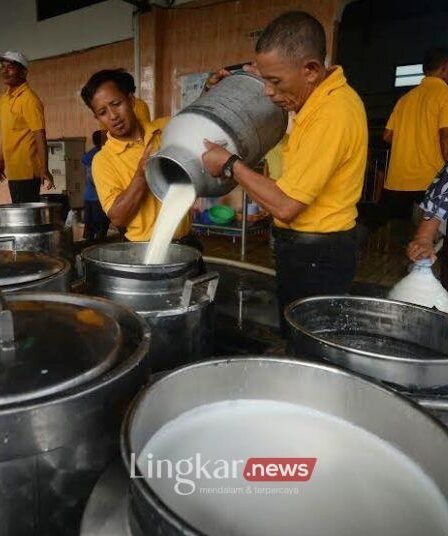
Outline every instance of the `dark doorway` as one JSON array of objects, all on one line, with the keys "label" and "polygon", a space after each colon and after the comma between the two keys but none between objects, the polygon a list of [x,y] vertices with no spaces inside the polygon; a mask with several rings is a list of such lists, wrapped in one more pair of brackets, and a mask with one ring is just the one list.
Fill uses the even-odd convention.
[{"label": "dark doorway", "polygon": [[337,53],[337,62],[343,65],[348,80],[361,96],[366,106],[372,145],[378,140],[393,107],[398,98],[411,88],[407,87],[394,87],[396,66],[421,64],[424,51],[432,46],[448,46],[448,0],[359,0],[349,4],[345,9],[340,26]]}]

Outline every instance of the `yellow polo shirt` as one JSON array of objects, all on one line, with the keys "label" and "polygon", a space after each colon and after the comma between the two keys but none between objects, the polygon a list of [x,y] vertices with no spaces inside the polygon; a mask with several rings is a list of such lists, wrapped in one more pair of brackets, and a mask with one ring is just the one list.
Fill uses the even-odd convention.
[{"label": "yellow polo shirt", "polygon": [[348,85],[341,67],[336,66],[331,73],[314,91],[294,119],[294,124],[286,147],[283,154],[283,172],[276,184],[288,196],[309,206],[288,225],[275,219],[276,226],[303,232],[327,233],[348,230],[354,227],[357,214],[356,204],[359,200],[362,190],[366,163],[368,138],[366,114],[362,101],[355,91]]},{"label": "yellow polo shirt", "polygon": [[425,191],[439,170],[443,167],[444,163],[440,146],[439,129],[448,127],[448,85],[440,78],[428,76],[423,79],[420,85],[410,91],[398,101],[388,121],[386,128],[393,131],[392,145],[385,188],[398,191]]},{"label": "yellow polo shirt", "polygon": [[[118,196],[128,188],[136,172],[139,162],[143,155],[146,146],[153,138],[155,150],[159,149],[161,138],[161,129],[168,122],[169,118],[164,118],[149,122],[142,123],[144,130],[144,142],[128,142],[117,140],[108,133],[108,140],[99,152],[95,155],[92,165],[92,174],[99,199],[104,211],[108,213]],[[130,241],[145,241],[150,239],[161,204],[150,190],[144,199],[140,208],[127,227],[126,236]],[[179,227],[175,237],[182,237],[189,232],[191,225],[189,216],[184,219]]]},{"label": "yellow polo shirt", "polygon": [[26,82],[11,91],[7,90],[0,98],[0,118],[3,155],[5,162],[5,173],[8,179],[13,180],[29,179],[39,176],[40,164],[33,132],[45,129],[44,108],[42,102]]}]

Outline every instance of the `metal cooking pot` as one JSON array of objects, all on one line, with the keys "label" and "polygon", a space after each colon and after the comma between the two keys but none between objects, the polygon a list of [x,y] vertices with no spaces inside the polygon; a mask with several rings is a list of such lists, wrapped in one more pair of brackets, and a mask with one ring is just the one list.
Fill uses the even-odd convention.
[{"label": "metal cooking pot", "polygon": [[149,329],[137,315],[119,305],[90,297],[53,293],[19,293],[5,296],[5,303],[0,313],[0,501],[1,534],[9,536],[36,535],[77,535],[84,506],[96,480],[117,453],[120,421],[128,403],[148,376],[147,358],[149,343]]},{"label": "metal cooking pot", "polygon": [[[448,445],[448,434],[445,428],[405,397],[356,375],[327,365],[286,359],[262,358],[240,358],[204,362],[184,367],[171,373],[140,393],[125,421],[122,434],[122,453],[128,475],[132,475],[126,521],[120,525],[128,527],[128,534],[195,535],[291,535],[299,529],[308,536],[341,535],[353,534],[394,536],[398,534],[442,536],[446,533],[448,506],[448,467],[445,462]],[[307,482],[254,482],[243,469],[250,458],[317,457],[314,473]],[[157,435],[166,444],[162,456],[174,464],[185,456],[191,462],[178,467],[183,481],[174,476],[159,481],[154,468],[152,479],[143,478],[142,461],[136,463],[146,446]],[[233,453],[244,459],[236,478],[197,476],[192,465],[198,452],[202,461],[211,460],[205,468],[212,474],[214,460],[233,459]],[[104,527],[108,527],[108,536],[118,534],[101,514],[105,512],[104,499],[88,506],[89,517],[83,520],[83,535],[105,536]],[[241,413],[238,408],[247,402],[254,404],[287,404],[276,417],[270,417],[264,405],[259,423],[255,412]],[[197,492],[177,497],[171,488],[177,483],[195,482]],[[230,415],[226,422],[219,417],[224,413],[213,413],[217,420],[198,418],[221,402],[220,411]],[[298,497],[290,502],[285,493],[273,493],[277,487],[299,490]],[[429,498],[428,476],[440,493],[435,500]],[[293,426],[286,416],[297,410],[304,413]],[[408,464],[416,464],[411,483],[406,478]],[[233,492],[212,493],[215,488],[242,489],[241,493]],[[196,420],[189,427],[183,419],[187,414]],[[438,514],[430,512],[437,502],[441,508]],[[229,439],[224,441],[220,434],[223,426]],[[272,527],[272,519],[282,519],[276,528]],[[413,491],[409,497],[403,497],[404,489]],[[257,490],[271,489],[267,497]],[[114,508],[127,512],[117,503]],[[178,438],[170,442],[167,437]]]},{"label": "metal cooking pot", "polygon": [[239,154],[246,164],[255,165],[274,146],[280,141],[286,131],[288,116],[284,110],[273,104],[265,94],[263,79],[246,73],[240,73],[225,78],[210,91],[202,95],[193,103],[185,108],[172,119],[163,131],[161,150],[150,158],[146,170],[146,176],[150,189],[159,199],[163,199],[171,183],[176,182],[193,183],[197,197],[223,196],[237,186],[234,180],[218,180],[207,173],[202,164],[202,155],[205,151],[203,140],[205,138],[225,146],[230,152]]},{"label": "metal cooking pot", "polygon": [[82,258],[85,264],[87,294],[105,297],[131,308],[143,316],[151,328],[152,339],[151,348],[151,366],[154,371],[166,370],[185,363],[198,360],[211,355],[213,346],[214,330],[213,304],[219,276],[215,273],[201,274],[201,257],[197,249],[171,243],[168,254],[168,261],[162,265],[148,265],[143,262],[148,242],[128,242],[94,246],[83,251]]},{"label": "metal cooking pot", "polygon": [[293,302],[285,310],[285,316],[293,335],[295,353],[299,356],[304,354],[320,359],[324,359],[352,370],[412,391],[418,391],[448,386],[448,315],[423,307],[392,300],[354,296],[317,296]]},{"label": "metal cooking pot", "polygon": [[[17,251],[14,249],[10,251],[0,250],[0,289],[2,293],[7,293],[21,291],[45,291],[64,292],[68,291],[69,287],[70,264],[65,259],[52,257],[39,253],[28,251]],[[12,243],[15,248],[15,240],[7,238],[0,238],[0,243],[7,241]]]},{"label": "metal cooking pot", "polygon": [[[61,256],[71,259],[73,255],[72,250],[72,234],[71,229],[65,229],[61,214],[62,206],[57,203],[49,203],[37,202],[33,203],[10,204],[0,205],[0,237],[14,238],[17,249],[45,253],[50,255]],[[8,249],[6,245],[0,244],[0,249]]]}]

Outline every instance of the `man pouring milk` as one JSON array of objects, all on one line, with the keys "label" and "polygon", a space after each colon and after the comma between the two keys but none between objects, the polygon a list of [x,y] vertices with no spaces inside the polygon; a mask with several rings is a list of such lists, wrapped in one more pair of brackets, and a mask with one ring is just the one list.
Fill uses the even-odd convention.
[{"label": "man pouring milk", "polygon": [[[157,119],[153,121],[139,120],[134,111],[134,95],[129,91],[128,74],[120,69],[98,71],[92,76],[82,90],[81,95],[85,103],[108,130],[106,143],[93,159],[92,174],[102,207],[111,221],[116,227],[125,229],[125,237],[130,241],[146,241],[151,238],[160,209],[161,204],[149,189],[145,177],[145,165],[150,155],[157,151],[160,145],[161,133],[169,118]],[[189,235],[191,221],[187,215],[177,229],[176,238],[182,239]]]},{"label": "man pouring milk", "polygon": [[[340,66],[325,68],[326,39],[323,27],[317,20],[305,12],[296,11],[283,14],[268,25],[258,40],[256,47],[256,69],[265,82],[265,91],[273,103],[289,111],[295,112],[294,124],[283,157],[283,174],[276,182],[249,169],[237,155],[232,155],[221,146],[204,140],[206,151],[203,155],[203,164],[210,174],[217,177],[234,178],[248,193],[252,199],[272,214],[274,219],[275,252],[280,313],[283,322],[283,308],[295,299],[316,294],[338,294],[347,292],[355,273],[356,238],[355,225],[357,214],[356,206],[362,191],[367,152],[367,126],[365,110],[360,98],[348,84]],[[231,73],[221,70],[210,77],[207,83],[209,88]]]}]

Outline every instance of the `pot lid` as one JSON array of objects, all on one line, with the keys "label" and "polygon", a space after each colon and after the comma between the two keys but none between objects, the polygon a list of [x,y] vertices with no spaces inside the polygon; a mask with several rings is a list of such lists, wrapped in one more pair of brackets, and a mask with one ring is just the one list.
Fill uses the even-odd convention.
[{"label": "pot lid", "polygon": [[122,342],[121,328],[115,320],[98,310],[69,303],[40,300],[15,301],[8,298],[7,309],[3,308],[0,312],[0,406],[14,404],[60,393],[91,381],[111,368],[117,358]]},{"label": "pot lid", "polygon": [[23,284],[45,279],[60,272],[64,269],[65,264],[63,260],[52,257],[39,253],[24,251],[20,251],[0,250],[0,287]]}]

